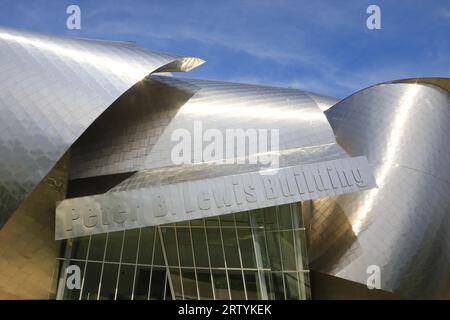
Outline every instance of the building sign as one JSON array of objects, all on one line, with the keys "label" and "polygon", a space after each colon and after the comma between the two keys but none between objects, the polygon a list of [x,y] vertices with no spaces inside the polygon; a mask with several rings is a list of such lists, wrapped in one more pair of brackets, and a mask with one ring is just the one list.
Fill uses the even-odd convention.
[{"label": "building sign", "polygon": [[275,173],[254,172],[228,176],[224,176],[145,188],[110,192],[104,194],[64,200],[56,209],[56,224],[55,239],[61,239],[163,224],[221,215],[273,206],[367,190],[377,186],[366,157],[354,157],[304,165],[293,166],[276,169]]}]

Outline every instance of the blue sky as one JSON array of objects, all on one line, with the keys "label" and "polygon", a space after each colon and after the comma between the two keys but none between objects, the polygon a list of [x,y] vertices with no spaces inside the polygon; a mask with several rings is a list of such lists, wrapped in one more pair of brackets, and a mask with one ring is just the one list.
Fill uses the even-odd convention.
[{"label": "blue sky", "polygon": [[[0,0],[0,24],[3,25],[68,36],[133,41],[154,50],[197,56],[205,59],[207,63],[184,76],[293,87],[342,98],[355,91],[380,82],[407,77],[430,76],[450,76],[450,1],[414,1],[410,0],[370,1],[361,0],[349,1],[243,1],[124,1],[48,1]],[[66,9],[71,3],[81,6],[82,30],[68,30],[66,26]],[[381,7],[382,30],[370,30],[366,28],[367,6],[375,3]]]}]

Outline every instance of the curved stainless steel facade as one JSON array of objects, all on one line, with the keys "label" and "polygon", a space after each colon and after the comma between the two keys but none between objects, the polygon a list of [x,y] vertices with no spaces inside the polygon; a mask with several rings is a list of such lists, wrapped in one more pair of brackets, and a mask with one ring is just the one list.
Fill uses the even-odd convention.
[{"label": "curved stainless steel facade", "polygon": [[[321,106],[330,105],[330,99],[299,90],[256,85],[151,75],[115,103],[81,138],[72,149],[71,179],[75,179],[174,166],[171,157],[171,150],[177,142],[171,140],[171,134],[178,129],[188,130],[194,137],[194,121],[201,123],[203,132],[209,129],[219,130],[225,137],[226,130],[240,129],[244,130],[275,129],[279,130],[280,166],[285,166],[294,161],[289,158],[296,156],[296,164],[347,157],[337,144],[328,121],[315,100],[321,100]],[[236,172],[243,166],[233,165],[227,168]],[[192,164],[204,161],[192,157]],[[225,152],[222,159],[226,159]],[[117,128],[119,121],[121,126]]]},{"label": "curved stainless steel facade", "polygon": [[381,268],[381,289],[399,293],[407,297],[420,298],[448,298],[450,276],[450,146],[448,139],[450,132],[450,97],[448,92],[434,85],[422,84],[396,83],[378,85],[361,91],[340,102],[328,110],[326,114],[335,133],[338,142],[350,156],[366,155],[374,170],[375,177],[379,188],[361,193],[314,201],[310,229],[310,257],[311,269],[364,284],[368,279],[367,268],[372,264]]},{"label": "curved stainless steel facade", "polygon": [[187,71],[204,62],[200,59],[153,52],[131,43],[114,42],[64,38],[44,35],[1,27],[0,32],[0,165],[0,228],[12,213],[37,185],[75,141],[103,111],[107,109],[116,99],[137,82],[152,72]]}]

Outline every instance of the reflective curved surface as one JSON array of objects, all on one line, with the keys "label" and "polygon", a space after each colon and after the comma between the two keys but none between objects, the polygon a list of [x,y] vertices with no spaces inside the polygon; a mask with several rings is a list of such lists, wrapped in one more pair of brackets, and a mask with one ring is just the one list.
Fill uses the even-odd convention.
[{"label": "reflective curved surface", "polygon": [[[173,140],[172,134],[178,130],[186,130],[193,138],[197,129],[200,135],[212,130],[219,131],[225,138],[227,130],[267,130],[269,143],[271,130],[278,130],[279,136],[280,166],[285,166],[294,161],[298,164],[347,156],[336,143],[335,137],[327,120],[316,101],[320,101],[320,106],[328,106],[336,100],[294,89],[197,79],[182,78],[152,75],[141,82],[119,100],[101,117],[95,123],[72,148],[71,179],[76,179],[174,166],[170,153],[179,142]],[[253,171],[255,166],[233,164],[229,166],[222,166],[217,170]],[[190,163],[205,163],[205,159],[192,156]],[[262,152],[248,148],[246,155],[251,156]],[[226,161],[227,152],[217,157]],[[193,168],[183,168],[183,170],[193,170]],[[205,140],[203,147],[207,145]]]},{"label": "reflective curved surface", "polygon": [[124,92],[151,72],[187,71],[204,62],[201,59],[177,56],[149,51],[133,43],[63,38],[1,27],[0,34],[0,228],[11,214],[30,193],[81,134],[104,111]]},{"label": "reflective curved surface", "polygon": [[427,84],[393,83],[379,85],[363,90],[338,103],[325,113],[334,131],[338,142],[350,156],[366,155],[374,170],[375,177],[379,188],[360,193],[313,201],[313,208],[310,223],[310,255],[311,269],[335,276],[365,284],[369,276],[368,267],[374,265],[380,268],[381,289],[396,292],[407,297],[418,298],[449,298],[450,257],[450,146],[448,139],[450,135],[450,97],[448,91],[436,86]]}]

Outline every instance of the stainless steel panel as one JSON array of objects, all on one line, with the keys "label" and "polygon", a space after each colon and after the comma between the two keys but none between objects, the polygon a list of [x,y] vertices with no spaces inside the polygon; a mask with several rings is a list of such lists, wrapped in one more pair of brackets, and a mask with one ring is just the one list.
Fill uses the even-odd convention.
[{"label": "stainless steel panel", "polygon": [[91,123],[121,95],[132,86],[151,72],[186,71],[202,63],[201,59],[177,56],[149,51],[133,43],[100,41],[57,37],[0,27],[0,227],[4,224],[10,215],[45,176],[67,150]]},{"label": "stainless steel panel", "polygon": [[310,224],[310,257],[311,269],[364,284],[368,278],[367,268],[371,265],[379,265],[381,272],[381,289],[396,292],[407,297],[418,298],[449,298],[450,278],[450,165],[450,97],[448,92],[434,85],[398,83],[379,85],[360,91],[325,111],[339,143],[351,156],[365,155],[374,169],[375,177],[379,188],[357,194],[347,195],[313,201],[313,209]]},{"label": "stainless steel panel", "polygon": [[[328,122],[318,105],[325,109],[337,100],[312,94],[300,90],[198,79],[181,78],[151,75],[124,95],[103,115],[94,124],[72,148],[71,179],[144,170],[174,165],[171,158],[171,151],[176,144],[171,138],[171,133],[180,128],[187,130],[194,136],[194,121],[201,123],[203,131],[210,129],[218,130],[225,136],[227,130],[240,129],[244,130],[253,129],[279,130],[279,149],[284,153],[301,148],[307,157],[313,156],[315,150],[325,146],[345,156],[345,152],[340,151]],[[193,163],[204,162],[193,159]]]}]

